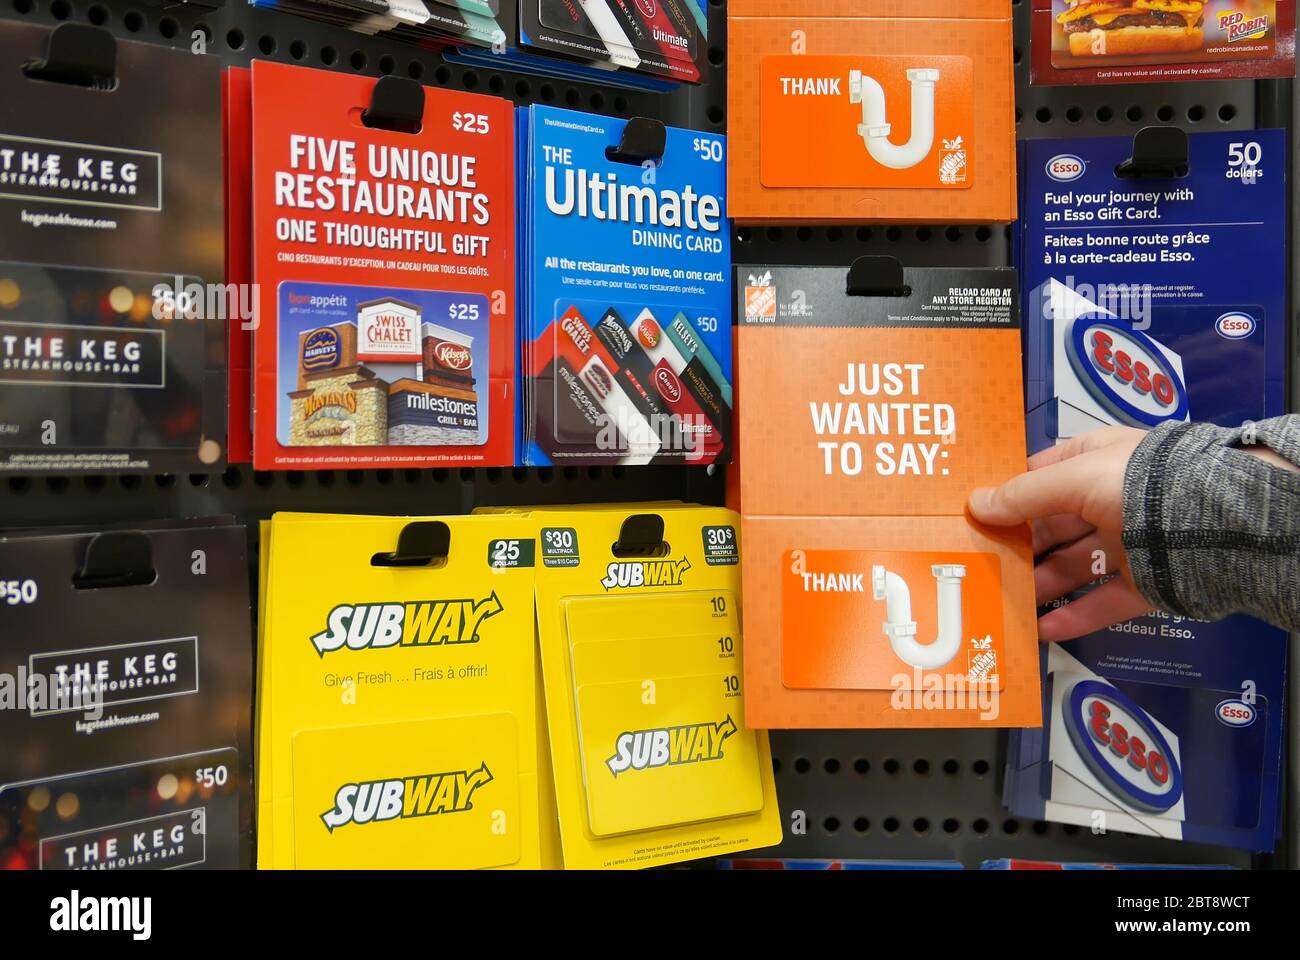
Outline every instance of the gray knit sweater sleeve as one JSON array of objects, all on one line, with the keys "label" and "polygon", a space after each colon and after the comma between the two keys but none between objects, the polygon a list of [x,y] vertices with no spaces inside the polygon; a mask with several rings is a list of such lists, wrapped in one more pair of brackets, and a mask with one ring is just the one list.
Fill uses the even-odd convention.
[{"label": "gray knit sweater sleeve", "polygon": [[1300,466],[1300,415],[1273,418],[1232,429],[1203,424],[1163,424],[1143,439],[1130,458],[1125,475],[1123,540],[1135,583],[1147,601],[1174,614],[1199,619],[1215,619],[1242,611],[1291,630],[1300,630],[1300,473],[1290,472],[1241,451],[1250,444],[1265,445]]}]

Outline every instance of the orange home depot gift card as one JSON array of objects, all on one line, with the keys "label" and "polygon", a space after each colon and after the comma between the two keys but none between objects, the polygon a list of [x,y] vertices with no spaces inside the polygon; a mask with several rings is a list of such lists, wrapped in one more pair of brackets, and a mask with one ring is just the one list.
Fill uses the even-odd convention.
[{"label": "orange home depot gift card", "polygon": [[905,295],[848,295],[844,268],[740,267],[737,275],[739,382],[773,385],[738,404],[748,725],[761,727],[1034,726],[1040,718],[1032,558],[1027,528],[1002,530],[977,526],[963,512],[970,489],[1002,482],[1026,466],[1015,272],[1003,269],[900,271],[901,275],[891,286],[906,289]]},{"label": "orange home depot gift card", "polygon": [[1004,660],[1000,560],[996,554],[921,551],[817,550],[794,548],[784,551],[781,578],[782,679],[785,687],[805,689],[906,689],[935,682],[956,689],[958,680],[1002,689],[998,663]]},{"label": "orange home depot gift card", "polygon": [[1010,5],[1003,0],[972,0],[961,4],[924,0],[906,4],[882,0],[776,3],[769,0],[741,0],[729,6],[728,111],[729,126],[728,205],[731,216],[740,221],[928,220],[959,221],[1009,221],[1015,218],[1014,115]]},{"label": "orange home depot gift card", "polygon": [[[762,58],[760,96],[760,180],[765,187],[880,187],[966,189],[974,182],[976,173],[971,159],[976,143],[971,59],[965,56],[844,56],[785,55]],[[805,130],[816,130],[816,149],[810,150]]]}]

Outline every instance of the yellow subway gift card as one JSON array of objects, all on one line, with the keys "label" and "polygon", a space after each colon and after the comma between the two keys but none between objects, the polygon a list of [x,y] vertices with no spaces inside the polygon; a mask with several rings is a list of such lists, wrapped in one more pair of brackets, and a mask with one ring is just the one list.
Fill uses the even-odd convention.
[{"label": "yellow subway gift card", "polygon": [[745,728],[736,515],[724,509],[675,505],[623,505],[604,509],[540,510],[530,514],[538,544],[536,602],[553,772],[565,866],[572,868],[641,868],[773,845],[781,835],[767,733]]},{"label": "yellow subway gift card", "polygon": [[538,712],[533,601],[535,542],[517,517],[386,518],[277,513],[262,536],[264,612],[259,648],[259,866],[279,868],[537,867],[540,863]]}]

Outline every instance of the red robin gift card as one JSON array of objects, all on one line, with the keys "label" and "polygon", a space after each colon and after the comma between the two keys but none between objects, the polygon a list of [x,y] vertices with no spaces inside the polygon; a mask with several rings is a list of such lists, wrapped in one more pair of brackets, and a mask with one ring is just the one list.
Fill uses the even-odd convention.
[{"label": "red robin gift card", "polygon": [[510,104],[497,98],[425,88],[416,133],[369,125],[376,80],[260,62],[253,66],[253,139],[254,267],[260,313],[254,340],[254,464],[258,469],[509,464],[512,460],[515,362],[513,144]]}]

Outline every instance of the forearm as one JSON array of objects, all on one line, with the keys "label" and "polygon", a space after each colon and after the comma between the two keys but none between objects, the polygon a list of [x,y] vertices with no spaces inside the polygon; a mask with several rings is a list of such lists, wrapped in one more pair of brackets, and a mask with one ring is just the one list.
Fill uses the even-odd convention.
[{"label": "forearm", "polygon": [[[1287,628],[1300,630],[1300,474],[1276,463],[1300,464],[1300,415],[1263,420],[1248,428],[1225,429],[1203,424],[1166,424],[1153,431],[1137,446],[1126,468],[1124,500],[1124,543],[1135,584],[1146,599],[1171,613],[1201,619],[1216,619],[1234,612],[1245,612]],[[1243,451],[1256,445],[1274,451],[1281,459],[1275,463]]]}]

